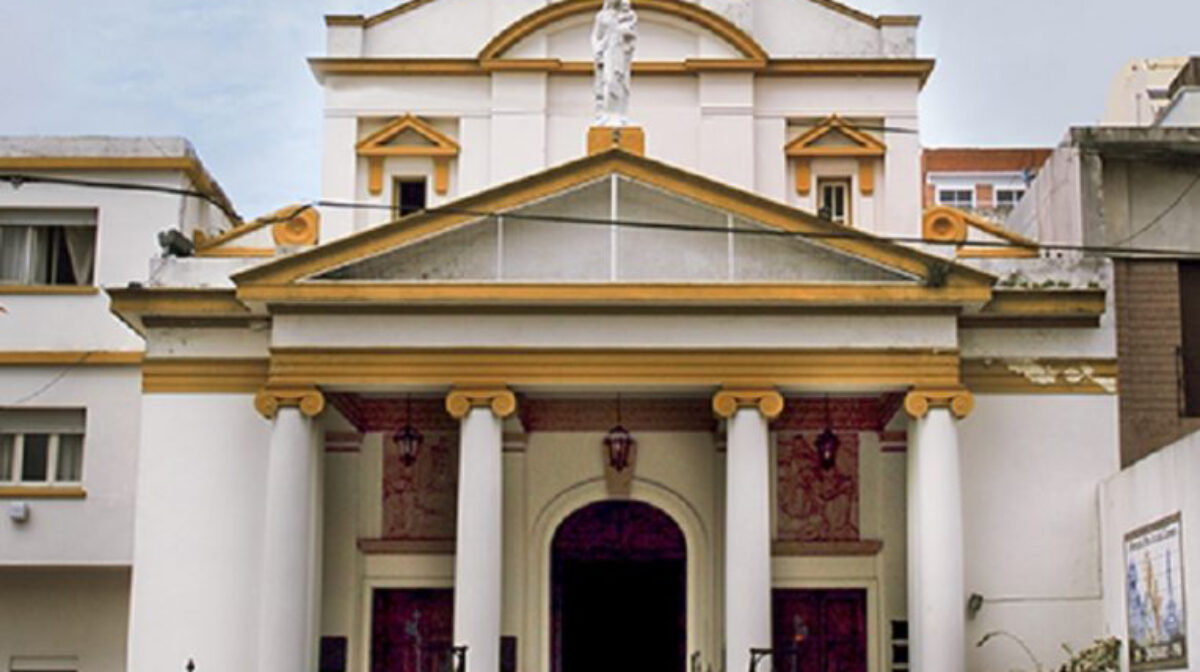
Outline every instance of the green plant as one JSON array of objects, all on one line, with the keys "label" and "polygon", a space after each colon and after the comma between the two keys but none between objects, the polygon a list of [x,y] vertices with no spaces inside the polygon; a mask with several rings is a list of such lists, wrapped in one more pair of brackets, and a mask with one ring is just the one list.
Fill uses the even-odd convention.
[{"label": "green plant", "polygon": [[1116,672],[1120,670],[1120,658],[1122,646],[1122,641],[1115,637],[1101,640],[1096,640],[1093,645],[1078,652],[1073,651],[1068,645],[1064,644],[1063,648],[1071,656],[1070,660],[1059,668],[1059,672]]}]

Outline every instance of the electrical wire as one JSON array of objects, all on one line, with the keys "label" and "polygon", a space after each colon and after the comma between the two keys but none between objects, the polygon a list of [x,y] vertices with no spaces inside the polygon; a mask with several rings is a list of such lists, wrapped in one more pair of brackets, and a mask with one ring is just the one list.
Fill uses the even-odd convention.
[{"label": "electrical wire", "polygon": [[1192,190],[1200,183],[1200,174],[1197,174],[1189,184],[1169,206],[1132,234],[1115,243],[1116,246],[1120,246],[1137,238],[1155,226],[1178,207]]},{"label": "electrical wire", "polygon": [[44,384],[32,392],[25,395],[17,399],[6,403],[5,406],[18,406],[37,398],[60,382],[73,371],[82,365],[94,354],[92,350],[83,353],[79,359],[69,364],[61,371]]},{"label": "electrical wire", "polygon": [[[934,246],[951,246],[963,248],[1020,248],[1064,252],[1078,252],[1117,256],[1129,255],[1177,258],[1200,258],[1200,251],[1177,248],[1148,248],[1126,247],[1120,244],[1104,246],[1044,243],[1028,245],[1006,241],[973,240],[957,241],[930,241],[915,236],[875,236],[851,229],[841,232],[796,232],[773,229],[713,227],[687,223],[636,220],[621,218],[614,219],[539,215],[466,209],[445,206],[431,208],[407,215],[440,213],[457,214],[484,218],[501,216],[508,220],[524,220],[584,226],[598,226],[665,230],[669,231],[729,235],[745,235],[814,240],[884,240],[897,243]],[[92,188],[144,191],[196,197],[218,205],[212,197],[197,191],[148,184],[46,177],[23,174],[0,174],[0,182],[9,182],[16,187],[26,182],[40,182]],[[287,215],[254,220],[262,225],[290,219],[309,209],[325,208],[384,211],[395,212],[394,206],[376,203],[322,199],[304,202]],[[1157,223],[1178,206],[1200,179],[1199,175],[1173,203],[1131,238]],[[375,226],[402,222],[402,218],[388,220]],[[222,211],[239,221],[235,213],[222,206]]]},{"label": "electrical wire", "polygon": [[34,184],[38,183],[129,191],[141,191],[183,196],[201,199],[219,209],[233,222],[242,222],[240,215],[226,203],[210,194],[190,189],[140,183],[80,179],[24,174],[0,174],[0,181],[12,184],[15,189],[27,183]]}]

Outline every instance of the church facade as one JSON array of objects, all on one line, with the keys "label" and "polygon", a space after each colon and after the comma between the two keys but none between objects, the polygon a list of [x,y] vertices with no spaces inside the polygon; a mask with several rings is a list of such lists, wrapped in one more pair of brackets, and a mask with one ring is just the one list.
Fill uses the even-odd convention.
[{"label": "church facade", "polygon": [[[701,670],[1004,670],[1022,664],[1019,650],[974,643],[1000,629],[1020,635],[1045,660],[1118,630],[1103,609],[1097,483],[1119,471],[1115,342],[1107,261],[1039,253],[1036,243],[952,208],[923,211],[917,98],[935,63],[916,56],[917,16],[870,16],[830,0],[639,0],[627,125],[595,125],[592,38],[599,0],[413,0],[374,16],[327,16],[328,53],[309,62],[325,93],[322,199],[245,223],[208,211],[184,214],[178,226],[195,251],[154,259],[148,272],[104,284],[112,313],[145,343],[118,383],[139,411],[110,442],[136,445],[125,469],[128,543],[109,562],[129,571],[121,642],[128,669],[407,671],[445,669],[563,672],[610,667]],[[120,410],[88,408],[78,497],[40,500],[35,486],[15,483],[3,494],[63,516],[97,504],[88,484],[107,448],[90,436]],[[22,157],[34,174],[133,165],[118,156],[88,166]],[[9,565],[86,565],[87,558],[55,563],[53,549]],[[56,534],[53,529],[13,526],[0,539]],[[9,354],[8,366],[52,366]]]}]

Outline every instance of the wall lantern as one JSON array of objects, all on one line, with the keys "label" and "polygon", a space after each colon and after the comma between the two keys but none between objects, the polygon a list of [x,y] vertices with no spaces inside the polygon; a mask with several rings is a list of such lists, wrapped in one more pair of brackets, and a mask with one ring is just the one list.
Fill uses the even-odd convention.
[{"label": "wall lantern", "polygon": [[815,443],[820,465],[825,470],[831,470],[835,465],[837,451],[840,445],[840,441],[832,429],[829,400],[828,394],[825,399],[825,429],[817,438]]},{"label": "wall lantern", "polygon": [[412,425],[411,398],[406,397],[405,425],[393,435],[393,440],[398,450],[401,463],[404,467],[412,467],[416,462],[423,443],[423,435]]},{"label": "wall lantern", "polygon": [[609,430],[603,440],[603,444],[609,465],[617,472],[622,472],[630,466],[632,452],[636,446],[636,442],[628,431],[621,423],[621,402],[619,394],[616,402],[617,410],[617,424]]}]

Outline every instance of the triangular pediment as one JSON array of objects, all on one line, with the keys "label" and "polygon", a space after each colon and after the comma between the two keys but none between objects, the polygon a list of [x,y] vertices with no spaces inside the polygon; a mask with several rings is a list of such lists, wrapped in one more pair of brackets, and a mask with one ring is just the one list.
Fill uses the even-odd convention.
[{"label": "triangular pediment", "polygon": [[733,288],[768,285],[840,288],[850,297],[855,286],[960,290],[988,294],[994,277],[837,224],[778,202],[667,165],[613,149],[557,167],[315,248],[236,274],[239,294],[254,299],[256,288],[300,288],[283,291],[289,296],[342,286],[397,287],[451,287],[466,281],[476,287],[543,286],[601,287],[605,285],[640,286],[695,283]]},{"label": "triangular pediment", "polygon": [[819,122],[812,128],[797,137],[785,146],[786,155],[793,157],[847,156],[868,157],[882,157],[886,152],[886,144],[866,132],[857,128],[847,120],[837,115],[833,115]]},{"label": "triangular pediment", "polygon": [[428,122],[410,114],[394,119],[378,130],[364,138],[357,144],[356,150],[360,156],[375,157],[403,155],[435,157],[456,156],[459,152],[459,146],[453,139],[436,129]]}]

